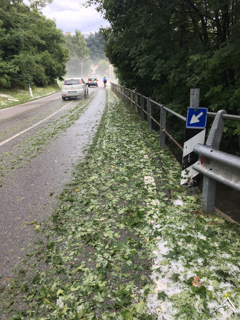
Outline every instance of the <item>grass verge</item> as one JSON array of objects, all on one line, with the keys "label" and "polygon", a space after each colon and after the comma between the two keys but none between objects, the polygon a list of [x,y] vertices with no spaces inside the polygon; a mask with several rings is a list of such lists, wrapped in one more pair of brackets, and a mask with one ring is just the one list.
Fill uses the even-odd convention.
[{"label": "grass verge", "polygon": [[42,87],[36,87],[32,88],[32,91],[33,97],[31,97],[29,89],[25,90],[21,89],[1,89],[0,92],[0,109],[2,109],[17,105],[24,103],[44,97],[58,92],[62,89],[57,85],[50,85],[52,86]]}]

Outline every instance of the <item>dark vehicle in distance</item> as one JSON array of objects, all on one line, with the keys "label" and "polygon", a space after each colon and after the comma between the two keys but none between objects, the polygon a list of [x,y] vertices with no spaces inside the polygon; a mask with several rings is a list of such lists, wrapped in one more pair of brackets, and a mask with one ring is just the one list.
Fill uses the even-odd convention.
[{"label": "dark vehicle in distance", "polygon": [[89,78],[88,79],[88,87],[93,86],[98,87],[98,81],[96,77],[91,77]]}]

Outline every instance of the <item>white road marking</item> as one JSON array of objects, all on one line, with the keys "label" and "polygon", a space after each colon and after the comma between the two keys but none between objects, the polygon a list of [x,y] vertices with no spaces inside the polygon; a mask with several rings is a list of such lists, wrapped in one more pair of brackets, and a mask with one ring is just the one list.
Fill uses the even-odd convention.
[{"label": "white road marking", "polygon": [[42,120],[28,128],[11,137],[0,143],[0,147],[1,146],[9,142],[19,136],[25,133],[35,127],[47,120],[49,119],[62,110],[70,105],[70,104],[74,101],[70,102],[66,105],[52,114],[46,118]]}]

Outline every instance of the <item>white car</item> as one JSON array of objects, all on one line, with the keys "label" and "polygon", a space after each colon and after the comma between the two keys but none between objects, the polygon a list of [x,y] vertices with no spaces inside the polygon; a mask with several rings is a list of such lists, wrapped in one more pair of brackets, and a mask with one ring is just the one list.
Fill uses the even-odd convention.
[{"label": "white car", "polygon": [[61,93],[62,95],[62,99],[65,100],[68,98],[74,98],[83,97],[86,99],[88,95],[88,87],[84,80],[80,78],[70,78],[72,79],[68,79],[64,80]]}]

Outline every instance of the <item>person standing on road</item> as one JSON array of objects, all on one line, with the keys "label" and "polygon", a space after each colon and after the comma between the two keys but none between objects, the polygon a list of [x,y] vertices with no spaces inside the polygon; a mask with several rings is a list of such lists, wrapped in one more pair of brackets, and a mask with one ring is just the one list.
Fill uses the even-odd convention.
[{"label": "person standing on road", "polygon": [[105,88],[107,83],[107,78],[104,76],[103,80],[104,86]]}]

